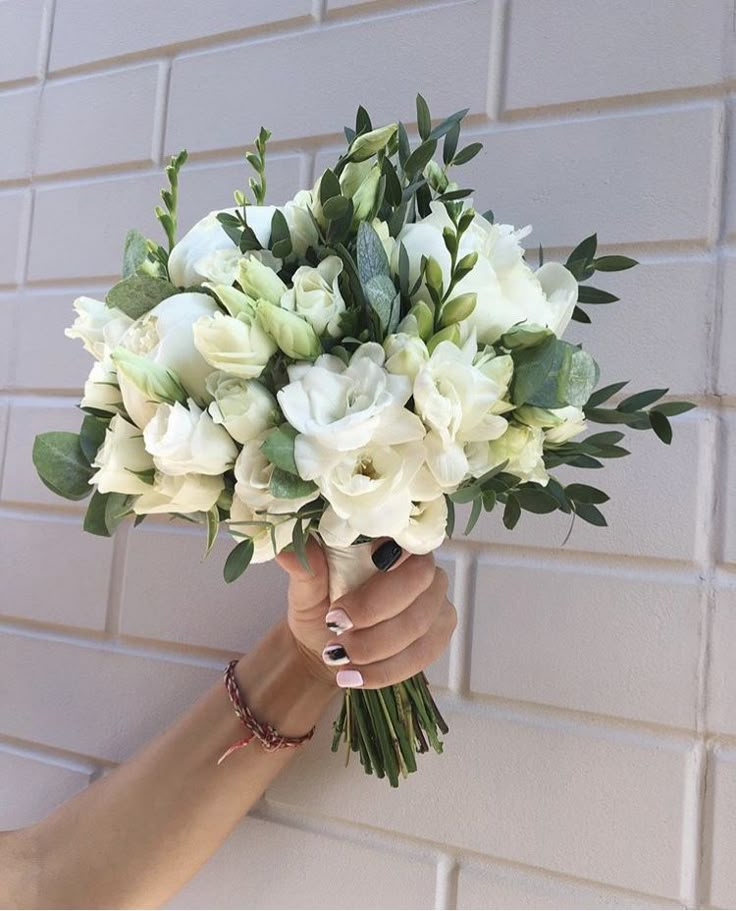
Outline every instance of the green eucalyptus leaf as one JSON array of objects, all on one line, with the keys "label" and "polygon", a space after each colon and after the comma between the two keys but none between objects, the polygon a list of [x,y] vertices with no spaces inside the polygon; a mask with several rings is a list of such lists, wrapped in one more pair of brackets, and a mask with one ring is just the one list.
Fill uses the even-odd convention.
[{"label": "green eucalyptus leaf", "polygon": [[449,496],[445,495],[447,511],[446,534],[447,538],[452,538],[455,526],[455,511],[454,504]]},{"label": "green eucalyptus leaf", "polygon": [[531,323],[515,325],[501,336],[500,342],[503,347],[509,350],[527,348],[533,348],[554,337],[554,332],[546,327]]},{"label": "green eucalyptus leaf", "polygon": [[274,497],[282,499],[291,499],[306,496],[317,491],[316,485],[311,481],[306,481],[296,475],[275,466],[272,475],[270,485],[270,490]]},{"label": "green eucalyptus leaf", "polygon": [[464,530],[464,535],[469,535],[476,525],[481,513],[483,506],[483,497],[481,493],[473,500],[470,514]]},{"label": "green eucalyptus leaf", "polygon": [[98,418],[92,415],[86,415],[81,425],[79,437],[80,446],[88,463],[91,464],[95,459],[98,451],[104,442],[107,429],[110,422],[110,417],[107,420]]},{"label": "green eucalyptus leaf", "polygon": [[333,197],[341,195],[341,189],[339,180],[335,174],[331,169],[327,169],[322,176],[320,180],[319,192],[320,202],[323,207],[327,201]]},{"label": "green eucalyptus leaf", "polygon": [[122,277],[126,278],[136,273],[137,269],[148,259],[148,245],[146,239],[138,229],[130,229],[125,236],[122,266]]},{"label": "green eucalyptus leaf", "polygon": [[447,131],[443,145],[443,161],[448,167],[451,163],[455,153],[459,139],[460,131],[460,126],[459,122],[455,122]]},{"label": "green eucalyptus leaf", "polygon": [[285,423],[270,432],[261,446],[261,450],[269,461],[278,468],[298,477],[298,471],[294,457],[294,446],[297,432],[289,423]]},{"label": "green eucalyptus leaf", "polygon": [[111,532],[108,528],[105,518],[107,500],[112,494],[101,494],[98,490],[94,490],[86,511],[83,524],[83,528],[85,532],[98,536],[105,537],[111,537]]},{"label": "green eucalyptus leaf", "polygon": [[514,492],[514,496],[522,509],[537,514],[546,514],[556,511],[559,507],[557,500],[543,489],[531,488],[524,486],[519,488]]},{"label": "green eucalyptus leaf", "polygon": [[162,279],[146,275],[132,274],[122,280],[112,287],[106,296],[105,301],[108,306],[116,308],[120,310],[132,319],[137,319],[147,313],[163,300],[177,293],[177,288],[169,282]]},{"label": "green eucalyptus leaf", "polygon": [[53,492],[67,499],[74,500],[84,499],[92,493],[92,487],[88,484],[93,472],[88,463],[80,444],[79,434],[61,431],[52,431],[37,435],[34,442],[32,455],[33,463],[42,482]]},{"label": "green eucalyptus leaf", "polygon": [[590,354],[579,347],[571,352],[571,364],[564,395],[567,404],[582,408],[588,400],[599,378],[600,373],[598,365]]},{"label": "green eucalyptus leaf", "polygon": [[203,559],[209,556],[215,544],[219,529],[220,518],[218,506],[216,504],[208,510],[206,517],[207,521],[207,537],[205,550]]},{"label": "green eucalyptus leaf", "polygon": [[452,114],[443,120],[436,126],[431,131],[428,138],[430,139],[437,140],[450,133],[451,130],[456,129],[459,134],[460,123],[470,109],[465,108]]},{"label": "green eucalyptus leaf", "polygon": [[689,411],[697,407],[694,403],[682,401],[678,401],[674,402],[668,402],[657,405],[652,408],[650,412],[650,417],[652,412],[658,412],[667,416],[675,416]]}]

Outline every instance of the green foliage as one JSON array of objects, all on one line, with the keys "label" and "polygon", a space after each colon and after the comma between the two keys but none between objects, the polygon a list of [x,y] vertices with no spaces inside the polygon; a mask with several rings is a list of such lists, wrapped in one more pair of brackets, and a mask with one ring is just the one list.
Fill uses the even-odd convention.
[{"label": "green foliage", "polygon": [[69,500],[82,500],[91,494],[93,488],[88,484],[93,472],[81,446],[79,434],[61,431],[52,431],[37,435],[34,442],[32,457],[35,468],[42,482],[54,493]]},{"label": "green foliage", "polygon": [[314,482],[304,480],[298,476],[280,468],[275,467],[272,474],[270,485],[270,491],[274,497],[284,499],[291,499],[303,497],[316,492],[317,488]]},{"label": "green foliage", "polygon": [[121,273],[124,278],[134,275],[148,258],[148,242],[144,236],[136,229],[130,229],[127,233],[124,243],[123,260]]},{"label": "green foliage", "polygon": [[270,432],[261,446],[261,450],[269,461],[278,468],[285,472],[298,477],[298,471],[294,457],[294,446],[297,432],[289,423],[285,423]]},{"label": "green foliage", "polygon": [[170,162],[165,171],[169,181],[169,189],[161,189],[161,196],[165,206],[165,210],[158,206],[154,210],[156,216],[163,228],[167,238],[169,253],[176,243],[177,224],[178,186],[179,171],[188,158],[187,150],[182,150],[179,154],[171,157]]},{"label": "green foliage", "polygon": [[242,575],[248,567],[252,559],[254,552],[254,546],[252,538],[246,538],[237,544],[227,557],[223,571],[225,582],[230,584]]},{"label": "green foliage", "polygon": [[[110,492],[104,495],[95,489],[85,515],[83,526],[85,532],[102,537],[111,537],[125,516],[129,514],[134,498],[124,494]],[[143,517],[138,517],[142,521]]]},{"label": "green foliage", "polygon": [[178,289],[168,281],[147,275],[134,273],[123,279],[112,287],[106,296],[105,301],[108,306],[118,308],[132,319],[137,319],[147,313],[163,300],[177,293]]}]

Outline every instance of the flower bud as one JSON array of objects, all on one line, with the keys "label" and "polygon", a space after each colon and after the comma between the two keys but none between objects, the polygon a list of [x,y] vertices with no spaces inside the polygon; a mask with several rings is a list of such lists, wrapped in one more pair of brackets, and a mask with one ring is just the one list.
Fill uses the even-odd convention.
[{"label": "flower bud", "polygon": [[409,312],[398,325],[397,330],[400,333],[406,333],[412,335],[417,335],[426,342],[431,336],[434,330],[434,316],[430,305],[423,301],[419,301],[411,308]]},{"label": "flower bud", "polygon": [[449,341],[456,345],[459,345],[461,338],[460,330],[457,324],[453,324],[432,335],[427,344],[428,351],[431,355],[437,346],[444,341]]},{"label": "flower bud", "polygon": [[277,305],[287,288],[285,284],[272,269],[264,265],[256,258],[251,256],[241,262],[238,274],[238,281],[245,293],[255,299],[264,300]]},{"label": "flower bud", "polygon": [[438,163],[431,159],[424,170],[424,175],[432,188],[439,193],[443,193],[447,189],[448,181],[448,177]]},{"label": "flower bud", "polygon": [[427,285],[434,289],[441,295],[443,284],[443,275],[442,270],[437,260],[430,256],[426,261],[425,270],[425,278]]},{"label": "flower bud", "polygon": [[386,338],[383,345],[386,355],[385,368],[389,373],[407,376],[413,381],[419,371],[429,359],[429,355],[426,345],[419,336],[402,333],[397,333]]},{"label": "flower bud", "polygon": [[322,350],[319,339],[310,323],[295,313],[281,308],[265,300],[259,300],[257,306],[257,316],[260,324],[265,331],[275,342],[279,349],[292,358],[303,360],[312,360],[321,354]]},{"label": "flower bud", "polygon": [[445,304],[441,312],[440,325],[443,328],[462,321],[470,316],[475,308],[477,299],[477,295],[474,291],[469,293],[462,294],[454,298]]},{"label": "flower bud", "polygon": [[354,229],[362,221],[366,220],[373,210],[376,203],[376,196],[381,176],[381,169],[378,164],[374,164],[370,169],[367,175],[358,188],[352,198],[354,209],[352,224]]},{"label": "flower bud", "polygon": [[354,141],[350,149],[350,157],[352,162],[360,162],[369,158],[384,148],[390,141],[398,129],[398,124],[394,123],[383,127],[376,129],[357,137]]},{"label": "flower bud", "polygon": [[236,318],[242,314],[248,317],[252,317],[254,313],[255,301],[234,287],[222,284],[217,284],[209,282],[205,282],[203,286],[213,291],[231,316]]},{"label": "flower bud", "polygon": [[149,358],[135,354],[122,347],[118,346],[111,352],[111,359],[119,374],[135,386],[150,401],[171,403],[176,402],[186,402],[187,394],[175,373],[171,370],[158,364]]}]

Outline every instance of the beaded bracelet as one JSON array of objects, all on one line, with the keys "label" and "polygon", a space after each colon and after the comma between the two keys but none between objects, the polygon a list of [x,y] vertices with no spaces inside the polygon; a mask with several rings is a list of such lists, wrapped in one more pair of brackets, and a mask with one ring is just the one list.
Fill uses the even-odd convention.
[{"label": "beaded bracelet", "polygon": [[224,761],[230,754],[239,749],[248,745],[254,738],[259,740],[265,750],[270,752],[286,748],[295,748],[311,739],[315,731],[314,727],[304,735],[296,737],[287,737],[278,733],[271,725],[257,720],[243,700],[235,678],[235,668],[239,660],[235,659],[228,664],[224,674],[225,687],[236,714],[248,732],[246,736],[232,744],[218,760],[218,765]]}]

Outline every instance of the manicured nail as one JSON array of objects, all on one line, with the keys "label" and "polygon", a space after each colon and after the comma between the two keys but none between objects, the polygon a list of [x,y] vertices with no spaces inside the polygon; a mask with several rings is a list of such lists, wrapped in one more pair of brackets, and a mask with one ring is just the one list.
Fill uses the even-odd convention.
[{"label": "manicured nail", "polygon": [[372,555],[372,559],[375,566],[382,572],[388,571],[397,561],[401,557],[402,550],[396,542],[390,539],[382,544]]},{"label": "manicured nail", "polygon": [[323,660],[326,664],[335,666],[349,663],[350,660],[343,646],[338,644],[333,644],[325,647],[322,653]]},{"label": "manicured nail", "polygon": [[328,612],[325,618],[327,628],[332,632],[338,635],[353,628],[353,624],[349,617],[344,610],[337,608]]},{"label": "manicured nail", "polygon": [[345,670],[337,672],[336,681],[339,687],[344,688],[352,688],[362,686],[364,681],[361,673],[356,670]]}]

